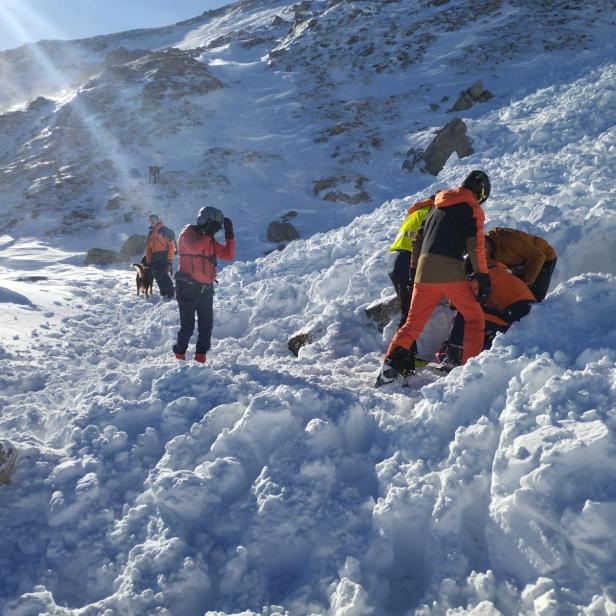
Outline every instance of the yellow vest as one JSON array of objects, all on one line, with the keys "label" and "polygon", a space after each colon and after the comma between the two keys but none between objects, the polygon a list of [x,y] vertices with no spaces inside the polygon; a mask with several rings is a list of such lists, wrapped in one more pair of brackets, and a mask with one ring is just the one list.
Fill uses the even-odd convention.
[{"label": "yellow vest", "polygon": [[430,210],[433,202],[431,200],[430,204],[416,209],[414,207],[409,210],[411,212],[402,224],[396,237],[393,243],[389,249],[390,252],[402,251],[412,251],[412,245],[413,237],[421,226]]}]

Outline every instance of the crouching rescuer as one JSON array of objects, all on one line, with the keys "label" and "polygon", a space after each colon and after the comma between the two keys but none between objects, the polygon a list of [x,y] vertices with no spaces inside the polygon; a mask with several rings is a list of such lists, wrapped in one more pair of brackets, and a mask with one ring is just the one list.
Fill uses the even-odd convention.
[{"label": "crouching rescuer", "polygon": [[[179,237],[179,268],[175,275],[176,283],[176,295],[180,316],[180,327],[173,350],[178,360],[185,360],[189,342],[194,330],[196,315],[198,326],[198,334],[194,359],[203,364],[206,360],[206,353],[210,350],[213,321],[213,308],[214,286],[216,282],[216,273],[217,259],[231,260],[234,258],[235,244],[232,221],[223,215],[222,211],[213,207],[204,207],[199,211],[196,224],[185,226]],[[214,236],[224,226],[225,244],[218,243]]]},{"label": "crouching rescuer", "polygon": [[[425,219],[417,270],[414,283],[410,308],[405,324],[396,332],[387,351],[382,369],[377,380],[377,386],[400,375],[406,377],[415,370],[415,360],[412,348],[438,303],[445,297],[453,302],[464,318],[464,338],[463,363],[483,350],[484,326],[484,315],[480,304],[490,293],[490,283],[484,245],[484,213],[480,205],[488,198],[490,191],[490,181],[483,171],[475,170],[470,173],[459,188],[445,190],[436,194],[433,206]],[[467,252],[474,271],[469,280],[464,269],[464,256]]]}]

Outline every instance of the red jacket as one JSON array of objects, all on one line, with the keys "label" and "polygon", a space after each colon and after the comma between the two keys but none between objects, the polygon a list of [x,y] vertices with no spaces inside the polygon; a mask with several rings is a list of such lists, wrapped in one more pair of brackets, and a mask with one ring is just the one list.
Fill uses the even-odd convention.
[{"label": "red jacket", "polygon": [[185,273],[198,282],[210,284],[216,280],[216,265],[217,259],[230,260],[234,259],[235,239],[226,239],[224,244],[217,242],[212,236],[201,234],[195,225],[186,225],[180,234],[179,239],[179,271]]}]

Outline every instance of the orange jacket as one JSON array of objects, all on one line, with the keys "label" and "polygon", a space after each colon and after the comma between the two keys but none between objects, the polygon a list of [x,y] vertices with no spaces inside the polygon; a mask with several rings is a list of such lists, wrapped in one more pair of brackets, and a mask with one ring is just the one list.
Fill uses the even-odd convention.
[{"label": "orange jacket", "polygon": [[[520,301],[536,301],[534,296],[526,284],[521,280],[509,272],[504,264],[495,260],[489,260],[488,264],[491,287],[491,292],[484,306],[503,313],[510,305]],[[501,325],[507,325],[509,324],[487,312],[484,319],[492,321]]]},{"label": "orange jacket", "polygon": [[520,268],[523,272],[523,280],[528,285],[533,285],[544,263],[557,257],[556,252],[550,244],[542,238],[517,230],[505,228],[494,228],[487,235],[494,245],[493,258],[512,268]]},{"label": "orange jacket", "polygon": [[224,245],[216,241],[212,236],[201,234],[195,225],[186,225],[179,236],[179,271],[185,273],[198,282],[211,285],[216,279],[216,269],[217,257],[226,260],[234,259],[235,239],[226,239]]},{"label": "orange jacket", "polygon": [[159,221],[153,228],[151,226],[146,245],[146,259],[147,263],[152,263],[152,254],[159,252],[167,252],[167,261],[173,261],[176,249],[176,246],[173,232],[163,225],[162,221]]}]

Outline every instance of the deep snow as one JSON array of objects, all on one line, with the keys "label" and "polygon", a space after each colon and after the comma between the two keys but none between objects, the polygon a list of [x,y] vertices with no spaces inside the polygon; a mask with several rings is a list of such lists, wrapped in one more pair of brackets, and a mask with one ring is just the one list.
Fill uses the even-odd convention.
[{"label": "deep snow", "polygon": [[[614,92],[616,68],[599,53],[562,72],[573,73],[546,86],[542,72],[517,99],[467,120],[478,153],[461,161],[451,159],[436,182],[420,175],[423,190],[385,203],[343,227],[292,243],[282,252],[224,267],[216,290],[214,344],[206,366],[176,363],[170,350],[178,325],[175,304],[135,297],[132,270],[80,266],[82,253],[52,248],[30,237],[0,237],[1,307],[0,436],[19,452],[11,485],[0,485],[0,613],[12,616],[122,614],[224,615],[327,614],[334,616],[471,614],[616,615],[616,541],[612,532],[616,511],[616,249]],[[371,385],[394,324],[379,333],[363,314],[366,304],[392,293],[387,275],[387,249],[410,202],[460,181],[470,168],[484,168],[493,180],[493,193],[486,206],[487,226],[509,225],[542,235],[556,247],[560,259],[550,295],[488,351],[434,383],[405,390],[376,390]],[[316,337],[295,359],[286,348],[289,335],[310,328]],[[433,322],[433,341],[446,329],[446,310]]]}]

